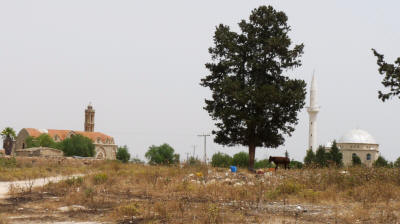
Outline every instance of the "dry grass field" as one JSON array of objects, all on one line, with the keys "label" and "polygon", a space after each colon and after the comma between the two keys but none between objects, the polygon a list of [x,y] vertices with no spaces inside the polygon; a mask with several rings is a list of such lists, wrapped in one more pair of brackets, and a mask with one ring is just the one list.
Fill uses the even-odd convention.
[{"label": "dry grass field", "polygon": [[[49,172],[45,174],[66,174],[84,172],[85,177],[76,177],[32,189],[10,189],[10,197],[0,203],[0,223],[47,223],[67,221],[92,221],[96,223],[400,223],[400,170],[387,168],[371,169],[359,167],[344,169],[321,169],[279,170],[275,173],[256,175],[240,169],[238,173],[230,173],[227,169],[198,166],[169,167],[119,163],[114,161],[105,161],[81,165],[77,167],[62,163],[57,168],[51,167],[58,172]],[[33,165],[29,172],[36,169]]]}]

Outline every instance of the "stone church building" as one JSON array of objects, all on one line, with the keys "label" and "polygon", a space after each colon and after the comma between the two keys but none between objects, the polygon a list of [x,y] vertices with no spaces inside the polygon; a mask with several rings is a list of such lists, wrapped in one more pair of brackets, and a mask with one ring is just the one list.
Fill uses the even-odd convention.
[{"label": "stone church building", "polygon": [[84,131],[67,130],[47,129],[23,128],[18,134],[16,140],[15,149],[19,151],[26,148],[26,140],[29,136],[34,137],[38,137],[42,134],[47,134],[56,142],[60,142],[69,137],[73,135],[79,134],[84,136],[90,138],[95,146],[95,158],[100,159],[106,159],[115,160],[116,156],[117,146],[114,141],[114,138],[108,135],[104,134],[100,132],[94,132],[94,121],[95,111],[90,104],[85,111],[85,116]]}]

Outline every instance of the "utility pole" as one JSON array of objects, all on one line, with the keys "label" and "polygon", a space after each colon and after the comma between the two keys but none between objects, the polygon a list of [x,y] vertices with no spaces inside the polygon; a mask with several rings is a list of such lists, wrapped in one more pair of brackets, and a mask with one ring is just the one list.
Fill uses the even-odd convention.
[{"label": "utility pole", "polygon": [[192,154],[193,158],[197,158],[195,156],[195,153],[196,145],[192,145],[193,149],[193,156]]},{"label": "utility pole", "polygon": [[203,135],[198,135],[198,137],[204,137],[204,163],[207,164],[207,160],[206,147],[206,138],[210,136],[210,134],[201,134]]}]

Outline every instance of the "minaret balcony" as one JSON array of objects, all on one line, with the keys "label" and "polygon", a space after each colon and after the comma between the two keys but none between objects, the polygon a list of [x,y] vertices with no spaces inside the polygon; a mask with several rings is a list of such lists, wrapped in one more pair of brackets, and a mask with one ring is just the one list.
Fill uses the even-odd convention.
[{"label": "minaret balcony", "polygon": [[319,106],[315,107],[307,107],[307,111],[310,113],[311,112],[319,112],[320,108]]}]

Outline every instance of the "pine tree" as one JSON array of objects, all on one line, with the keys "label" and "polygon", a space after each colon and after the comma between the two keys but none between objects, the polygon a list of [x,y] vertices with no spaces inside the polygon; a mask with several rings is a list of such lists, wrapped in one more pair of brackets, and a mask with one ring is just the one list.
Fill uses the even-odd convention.
[{"label": "pine tree", "polygon": [[205,100],[205,109],[216,123],[216,129],[212,132],[215,136],[214,142],[229,146],[240,145],[247,146],[249,150],[249,169],[253,171],[256,147],[275,148],[285,143],[284,135],[290,135],[295,130],[295,126],[298,122],[298,113],[305,106],[306,85],[304,80],[289,78],[288,72],[297,67],[301,66],[300,58],[303,53],[304,44],[294,45],[288,35],[290,27],[287,23],[288,19],[284,12],[276,11],[272,6],[262,6],[253,10],[248,21],[242,20],[239,24],[240,32],[233,32],[229,26],[221,24],[217,26],[214,36],[214,46],[208,49],[213,61],[205,65],[210,74],[201,80],[201,85],[211,89],[213,98]]},{"label": "pine tree", "polygon": [[331,148],[330,153],[329,151],[330,156],[330,160],[331,160],[337,165],[335,166],[341,167],[343,164],[342,160],[343,156],[338,147],[337,148],[337,144],[336,141],[334,141]]},{"label": "pine tree", "polygon": [[315,160],[317,164],[321,167],[326,167],[327,165],[328,156],[330,156],[325,152],[325,148],[323,146],[319,146],[316,152]]},{"label": "pine tree", "polygon": [[307,166],[309,166],[313,164],[314,162],[315,164],[315,154],[311,148],[309,150],[308,148],[306,155],[304,159],[304,164]]}]

